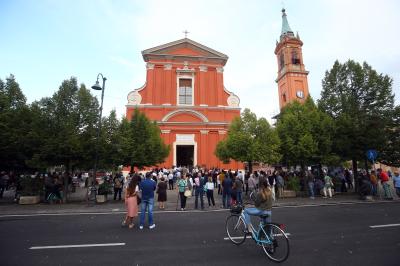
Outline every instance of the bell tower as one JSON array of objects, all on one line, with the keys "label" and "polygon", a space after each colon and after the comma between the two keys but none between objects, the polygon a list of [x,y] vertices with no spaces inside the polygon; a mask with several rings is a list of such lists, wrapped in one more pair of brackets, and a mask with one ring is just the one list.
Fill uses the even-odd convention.
[{"label": "bell tower", "polygon": [[282,28],[280,37],[280,41],[276,43],[276,47],[274,52],[277,57],[278,67],[278,75],[276,81],[278,85],[279,99],[280,110],[287,104],[296,100],[303,103],[309,95],[307,76],[309,72],[305,70],[305,67],[303,63],[302,49],[303,43],[297,33],[295,36],[289,25],[285,11],[285,9],[282,9]]}]

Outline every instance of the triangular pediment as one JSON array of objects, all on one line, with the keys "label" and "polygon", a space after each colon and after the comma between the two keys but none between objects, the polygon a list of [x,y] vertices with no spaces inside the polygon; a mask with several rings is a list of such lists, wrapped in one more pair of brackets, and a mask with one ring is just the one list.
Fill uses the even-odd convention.
[{"label": "triangular pediment", "polygon": [[225,61],[228,59],[228,56],[215,50],[194,41],[187,38],[179,40],[158,46],[142,51],[142,54],[145,60],[150,56],[182,56],[210,58],[217,59],[221,59]]}]

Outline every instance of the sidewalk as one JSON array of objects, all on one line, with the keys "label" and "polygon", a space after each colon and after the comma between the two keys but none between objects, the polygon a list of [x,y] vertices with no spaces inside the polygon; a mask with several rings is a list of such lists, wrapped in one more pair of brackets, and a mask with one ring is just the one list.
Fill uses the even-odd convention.
[{"label": "sidewalk", "polygon": [[[113,200],[113,195],[109,195],[106,203],[96,204],[91,206],[85,201],[86,188],[77,188],[76,192],[69,195],[69,202],[65,204],[51,204],[43,203],[32,205],[20,205],[13,202],[14,191],[6,191],[3,198],[0,201],[0,215],[44,214],[80,213],[120,213],[125,211],[125,206],[124,201]],[[286,198],[278,199],[273,203],[273,207],[315,206],[339,204],[352,204],[378,202],[390,202],[376,198],[371,201],[365,201],[359,200],[359,195],[352,193],[344,193],[342,194],[336,194],[332,199],[328,199],[321,197],[317,197],[313,199],[306,197]],[[155,202],[154,211],[161,212],[175,211],[180,210],[180,204],[177,190],[167,190],[167,200],[165,210],[158,210],[157,195],[155,197]],[[217,191],[214,191],[214,197],[216,206],[209,208],[206,195],[204,198],[205,211],[209,211],[224,210],[221,208],[222,202],[222,196],[217,194]],[[195,197],[193,196],[187,199],[186,210],[189,211],[194,210]],[[400,199],[396,197],[392,202],[400,203]],[[247,203],[249,201],[244,196],[244,202]]]}]

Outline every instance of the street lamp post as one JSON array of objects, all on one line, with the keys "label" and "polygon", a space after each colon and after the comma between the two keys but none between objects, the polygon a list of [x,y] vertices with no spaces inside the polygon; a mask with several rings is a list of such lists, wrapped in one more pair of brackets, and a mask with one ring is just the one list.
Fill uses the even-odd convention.
[{"label": "street lamp post", "polygon": [[[96,200],[96,188],[95,184],[97,172],[98,158],[98,149],[100,134],[102,123],[102,115],[103,105],[104,93],[106,77],[104,77],[100,72],[97,76],[97,78],[96,82],[91,88],[95,90],[100,90],[102,91],[101,98],[101,103],[99,113],[99,118],[97,132],[95,147],[95,157],[94,172],[91,180],[90,191],[90,199],[88,200],[95,202]],[[99,80],[100,75],[103,81],[102,87],[100,87]]]}]

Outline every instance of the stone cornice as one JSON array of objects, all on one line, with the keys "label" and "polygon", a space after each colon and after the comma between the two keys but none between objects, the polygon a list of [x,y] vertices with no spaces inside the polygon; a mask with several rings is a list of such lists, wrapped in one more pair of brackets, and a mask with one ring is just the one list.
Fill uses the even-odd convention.
[{"label": "stone cornice", "polygon": [[283,78],[285,76],[293,76],[291,75],[289,74],[295,74],[294,76],[307,76],[309,73],[309,71],[302,71],[290,70],[292,71],[287,71],[280,75],[278,77],[275,81],[275,82],[279,82],[279,80]]},{"label": "stone cornice", "polygon": [[[157,124],[160,125],[185,125],[202,126],[210,126],[208,125],[215,126],[227,126],[231,123],[225,122],[167,122],[157,121]],[[226,132],[225,130],[224,132]]]},{"label": "stone cornice", "polygon": [[147,103],[145,104],[141,104],[133,105],[135,104],[130,104],[124,105],[128,108],[129,107],[136,108],[134,107],[145,108],[157,108],[176,109],[193,109],[197,110],[206,109],[219,109],[224,110],[222,109],[231,110],[241,110],[241,108],[240,107],[220,106],[187,106],[178,105],[180,106],[172,105],[152,105],[151,103]]}]

